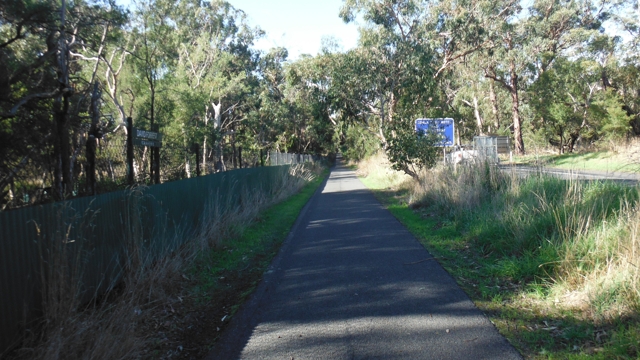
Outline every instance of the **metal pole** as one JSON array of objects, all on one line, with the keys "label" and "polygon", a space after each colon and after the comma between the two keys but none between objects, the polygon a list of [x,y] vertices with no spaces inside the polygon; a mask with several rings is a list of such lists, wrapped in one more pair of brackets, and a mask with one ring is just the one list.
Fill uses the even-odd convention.
[{"label": "metal pole", "polygon": [[[154,156],[153,157],[153,166],[154,170],[152,171],[153,175],[153,183],[158,184],[160,183],[160,164],[159,147],[153,146],[151,150]],[[152,131],[159,132],[159,126],[157,125],[152,125]]]},{"label": "metal pole", "polygon": [[132,118],[128,116],[127,121],[127,158],[128,178],[127,180],[129,185],[134,185],[134,177],[133,158],[134,154],[133,145],[133,125]]},{"label": "metal pole", "polygon": [[446,147],[443,146],[443,165],[446,166]]},{"label": "metal pole", "polygon": [[200,158],[199,144],[197,142],[194,147],[196,159],[196,175],[198,178],[201,174],[201,169],[199,160]]}]

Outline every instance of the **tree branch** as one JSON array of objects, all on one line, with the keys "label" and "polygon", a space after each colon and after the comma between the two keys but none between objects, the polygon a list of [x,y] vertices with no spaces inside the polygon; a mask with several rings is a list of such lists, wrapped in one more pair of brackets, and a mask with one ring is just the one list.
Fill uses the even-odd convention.
[{"label": "tree branch", "polygon": [[510,91],[512,91],[512,89],[511,85],[507,84],[505,80],[496,76],[497,75],[489,73],[486,69],[484,70],[485,76],[485,78],[488,78],[493,80],[499,83],[509,90]]},{"label": "tree branch", "polygon": [[0,118],[10,118],[15,117],[19,108],[28,102],[34,99],[40,99],[53,98],[65,92],[69,91],[69,89],[65,89],[64,91],[59,91],[61,90],[57,89],[48,93],[42,93],[32,94],[25,97],[20,100],[8,113],[0,114]]},{"label": "tree branch", "polygon": [[19,23],[17,26],[16,33],[15,37],[12,38],[5,42],[1,44],[0,43],[0,48],[4,48],[16,41],[24,37],[25,34],[21,32],[23,24]]},{"label": "tree branch", "polygon": [[452,57],[445,56],[445,59],[443,64],[436,72],[433,77],[434,79],[438,77],[440,73],[447,69],[449,67],[454,64],[455,61],[459,59],[477,51],[492,41],[488,40],[478,45],[459,54]]}]

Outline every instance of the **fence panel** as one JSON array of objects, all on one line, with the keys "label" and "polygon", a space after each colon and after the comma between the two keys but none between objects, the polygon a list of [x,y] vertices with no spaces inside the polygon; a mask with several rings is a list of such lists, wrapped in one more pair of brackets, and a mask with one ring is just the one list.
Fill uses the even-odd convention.
[{"label": "fence panel", "polygon": [[0,306],[0,353],[10,345],[20,333],[37,319],[41,311],[42,297],[41,276],[47,274],[45,263],[52,264],[55,246],[62,246],[72,264],[78,260],[82,266],[82,293],[86,300],[114,285],[122,275],[127,262],[132,259],[127,244],[133,241],[142,241],[148,257],[155,258],[175,249],[190,239],[197,228],[211,214],[207,209],[217,205],[222,213],[231,205],[244,204],[247,200],[246,193],[260,189],[271,196],[280,186],[280,181],[289,169],[285,166],[242,169],[146,187],[140,187],[130,191],[120,191],[62,202],[0,212],[0,292],[2,299]]},{"label": "fence panel", "polygon": [[301,154],[291,153],[284,153],[273,151],[269,151],[269,160],[271,166],[288,165],[293,164],[301,164],[307,162],[318,162],[326,160],[326,157],[321,156],[317,155]]},{"label": "fence panel", "polygon": [[[6,166],[0,166],[0,210],[14,209],[53,202],[60,199],[53,191],[54,183],[54,165],[50,156],[51,151],[43,150],[24,159],[22,163],[7,161]],[[126,189],[129,185],[127,177],[128,172],[127,159],[127,138],[122,132],[105,134],[103,138],[97,140],[95,151],[95,193],[99,194]],[[216,160],[215,152],[210,146],[206,154],[202,154],[202,148],[195,145],[178,144],[167,142],[162,144],[159,151],[160,161],[160,179],[162,183],[204,175],[216,172],[215,166]],[[76,198],[93,194],[87,185],[88,172],[91,167],[87,157],[84,141],[79,140],[72,163],[73,170],[72,188],[66,196]],[[235,152],[229,152],[228,143],[224,151],[225,169],[253,167],[261,166],[261,151],[248,149],[243,151],[238,147]],[[150,172],[151,148],[143,146],[134,146],[133,150],[134,184],[152,184]],[[202,166],[202,156],[206,156],[206,166]],[[290,163],[281,159],[281,164]]]}]

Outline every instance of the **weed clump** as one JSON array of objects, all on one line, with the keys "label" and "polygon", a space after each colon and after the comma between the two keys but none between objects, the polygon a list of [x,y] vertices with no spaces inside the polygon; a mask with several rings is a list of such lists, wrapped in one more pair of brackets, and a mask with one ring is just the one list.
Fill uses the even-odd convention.
[{"label": "weed clump", "polygon": [[503,258],[514,259],[521,270],[504,272],[524,282],[542,278],[550,281],[554,293],[562,292],[569,294],[577,291],[584,292],[585,305],[593,311],[594,316],[605,316],[615,303],[629,311],[638,310],[640,303],[639,261],[640,247],[638,236],[640,221],[638,214],[638,189],[611,182],[566,180],[544,175],[536,175],[523,178],[486,164],[458,168],[443,168],[423,174],[421,181],[413,186],[411,193],[414,203],[427,204],[455,222],[459,230],[470,235],[478,246]]}]

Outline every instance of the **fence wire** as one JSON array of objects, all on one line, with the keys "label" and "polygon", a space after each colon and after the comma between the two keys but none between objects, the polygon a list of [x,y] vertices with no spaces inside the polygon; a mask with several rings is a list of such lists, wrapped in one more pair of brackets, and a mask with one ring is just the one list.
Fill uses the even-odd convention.
[{"label": "fence wire", "polygon": [[[207,175],[221,171],[270,165],[274,166],[319,161],[322,157],[313,155],[273,152],[263,153],[257,149],[231,148],[227,143],[220,154],[210,147],[204,155],[197,148],[165,142],[159,150],[160,178],[161,183]],[[59,200],[54,193],[54,176],[55,166],[51,149],[40,149],[29,157],[13,163],[7,162],[0,169],[0,211],[54,202]],[[126,189],[129,185],[128,180],[127,147],[126,137],[123,133],[107,134],[97,141],[95,160],[95,194],[101,194]],[[88,163],[86,149],[86,142],[79,141],[72,157],[71,168],[72,188],[66,200],[91,195],[90,186],[87,181]],[[134,146],[133,162],[134,184],[142,184],[149,185],[153,183],[151,175],[151,147]],[[224,161],[224,167],[219,163],[220,156]]]}]

